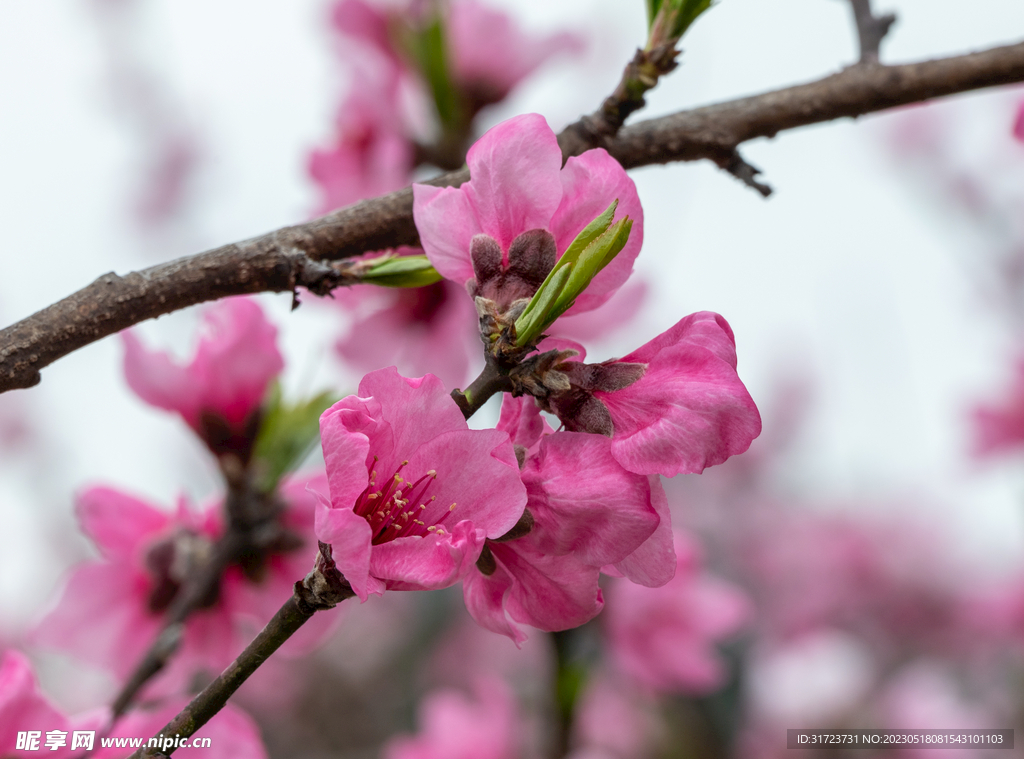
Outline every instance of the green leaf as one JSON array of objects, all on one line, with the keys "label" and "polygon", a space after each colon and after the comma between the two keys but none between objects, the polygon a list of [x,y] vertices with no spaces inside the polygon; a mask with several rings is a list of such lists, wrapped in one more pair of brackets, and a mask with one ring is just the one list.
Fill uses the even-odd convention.
[{"label": "green leaf", "polygon": [[380,286],[405,288],[412,287],[420,287],[436,283],[442,279],[441,275],[434,269],[425,255],[411,255],[409,256],[392,256],[384,257],[366,271],[362,276],[363,282]]},{"label": "green leaf", "polygon": [[254,458],[258,463],[259,478],[256,486],[261,492],[268,493],[274,490],[284,476],[298,467],[314,447],[319,437],[319,416],[338,399],[331,392],[324,392],[312,398],[290,405],[284,402],[279,384],[275,384],[265,404],[263,419],[254,449]]},{"label": "green leaf", "polygon": [[553,305],[559,297],[575,266],[572,262],[560,267],[556,267],[534,295],[526,309],[517,319],[515,323],[516,333],[516,346],[522,347],[533,342],[553,320],[548,315]]},{"label": "green leaf", "polygon": [[649,28],[653,31],[657,29],[657,36],[661,42],[680,39],[696,19],[712,6],[713,0],[648,0]]},{"label": "green leaf", "polygon": [[712,0],[676,0],[675,4],[678,6],[678,14],[675,19],[675,23],[672,30],[673,36],[677,38],[682,37],[695,20],[702,14],[710,8],[712,4]]},{"label": "green leaf", "polygon": [[588,246],[580,255],[571,277],[567,281],[549,314],[549,324],[571,307],[577,298],[586,288],[597,274],[614,259],[627,243],[633,221],[626,217],[611,226]]},{"label": "green leaf", "polygon": [[615,199],[603,213],[596,218],[581,231],[567,249],[555,267],[576,261],[581,253],[598,237],[606,231],[611,224],[619,201]]},{"label": "green leaf", "polygon": [[523,347],[535,341],[537,337],[574,303],[576,299],[598,273],[621,251],[629,237],[632,222],[627,216],[615,224],[611,223],[619,201],[615,200],[604,212],[584,228],[558,260],[515,323],[517,347]]},{"label": "green leaf", "polygon": [[647,15],[649,28],[653,26],[654,20],[662,4],[662,0],[646,0]]},{"label": "green leaf", "polygon": [[451,77],[445,35],[441,17],[437,16],[422,29],[413,41],[413,51],[421,72],[431,92],[439,118],[446,129],[456,129],[461,125],[464,117],[461,99]]}]

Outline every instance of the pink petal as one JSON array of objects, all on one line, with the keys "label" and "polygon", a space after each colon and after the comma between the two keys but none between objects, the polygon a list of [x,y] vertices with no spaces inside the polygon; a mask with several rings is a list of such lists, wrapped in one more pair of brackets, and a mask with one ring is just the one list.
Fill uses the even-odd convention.
[{"label": "pink petal", "polygon": [[499,419],[496,429],[507,433],[515,445],[530,449],[540,441],[543,436],[554,432],[541,414],[541,410],[531,398],[525,396],[516,398],[507,393],[503,396]]},{"label": "pink petal", "polygon": [[357,499],[367,487],[369,481],[368,462],[371,435],[376,436],[381,434],[381,425],[378,420],[380,406],[376,400],[349,396],[340,400],[322,414],[320,418],[321,441],[330,491],[330,501],[334,508],[351,511]]},{"label": "pink petal", "polygon": [[162,409],[179,413],[189,425],[194,427],[198,425],[200,388],[192,381],[187,370],[173,361],[166,352],[150,351],[143,346],[133,331],[125,331],[120,334],[125,348],[124,366],[125,378],[130,388],[145,402]]},{"label": "pink petal", "polygon": [[504,568],[499,566],[491,575],[485,575],[478,571],[468,571],[463,579],[464,602],[469,613],[478,624],[490,631],[507,636],[520,646],[528,637],[519,626],[510,620],[505,610],[505,599],[513,584],[513,579]]},{"label": "pink petal", "polygon": [[1024,102],[1022,102],[1020,106],[1014,123],[1013,134],[1016,139],[1024,143]]},{"label": "pink petal", "polygon": [[559,177],[563,159],[556,137],[544,118],[538,114],[526,114],[501,123],[485,133],[469,151],[466,157],[472,180],[461,187],[477,216],[481,230],[495,239],[506,253],[513,239],[529,229],[547,229],[562,197],[562,184]]},{"label": "pink petal", "polygon": [[76,513],[83,530],[95,543],[105,558],[112,560],[133,561],[144,546],[146,538],[167,528],[170,521],[170,516],[137,499],[110,488],[96,486],[79,495],[75,505]]},{"label": "pink petal", "polygon": [[546,631],[564,630],[582,625],[598,614],[603,606],[603,600],[598,583],[599,570],[581,562],[574,555],[553,556],[536,549],[526,538],[490,546],[496,560],[514,580],[505,598],[505,607],[512,620]]},{"label": "pink petal", "polygon": [[57,605],[33,630],[31,638],[35,644],[65,651],[87,661],[109,669],[120,678],[126,676],[155,638],[160,628],[160,619],[146,611],[146,596],[149,590],[149,579],[121,563],[83,564],[73,571]]},{"label": "pink petal", "polygon": [[424,512],[421,518],[427,525],[434,524],[455,503],[452,519],[469,520],[489,538],[501,537],[513,527],[522,515],[527,501],[526,491],[521,479],[513,448],[505,432],[493,430],[467,430],[445,433],[418,447],[409,457],[407,470],[410,478],[416,479],[432,469],[438,474],[434,484],[427,492],[437,498]]},{"label": "pink petal", "polygon": [[621,561],[652,535],[660,522],[651,502],[651,488],[647,477],[627,472],[615,462],[610,449],[612,441],[602,436],[585,433],[560,432],[542,439],[537,454],[528,460],[522,474],[529,496],[529,507],[535,519],[534,544],[543,552],[558,555],[571,553],[582,563],[595,567]]},{"label": "pink petal", "polygon": [[563,253],[579,233],[605,210],[614,200],[619,199],[615,220],[629,216],[633,221],[630,237],[625,247],[611,263],[598,274],[569,311],[569,315],[591,310],[604,303],[629,277],[643,241],[643,212],[634,183],[619,163],[602,149],[594,149],[569,159],[561,173],[563,195],[559,207],[551,221],[550,228],[555,237],[559,254]]},{"label": "pink petal", "polygon": [[413,183],[414,202],[413,211],[414,219],[424,251],[434,268],[445,278],[461,286],[475,277],[469,250],[472,238],[483,231],[481,222],[464,188],[441,188]]},{"label": "pink petal", "polygon": [[685,318],[670,330],[621,360],[649,364],[641,380],[614,393],[595,392],[595,397],[605,403],[611,414],[615,430],[612,445],[613,456],[625,469],[638,473],[671,476],[681,473],[696,473],[745,451],[761,431],[760,416],[754,403],[735,371],[735,349],[731,331],[722,317],[703,311]]},{"label": "pink petal", "polygon": [[409,454],[444,432],[468,430],[468,426],[459,408],[437,377],[429,374],[421,378],[406,378],[401,376],[394,366],[366,374],[359,386],[359,397],[372,398],[381,405],[379,414],[390,430],[388,440],[371,438],[371,451],[379,457],[377,468],[381,477],[389,477]]},{"label": "pink petal", "polygon": [[475,562],[483,545],[483,534],[465,520],[455,527],[452,534],[399,538],[374,546],[370,567],[371,574],[386,581],[389,588],[397,590],[432,590],[448,587],[456,582],[465,564]]},{"label": "pink petal", "polygon": [[0,756],[32,756],[35,752],[24,752],[16,750],[18,732],[30,730],[43,731],[39,746],[46,751],[45,755],[68,756],[68,751],[52,752],[44,748],[45,732],[49,730],[68,730],[68,720],[42,694],[28,658],[18,651],[8,649],[0,660]]},{"label": "pink petal", "polygon": [[332,545],[334,561],[361,601],[365,602],[370,592],[379,593],[383,591],[381,584],[370,577],[371,544],[372,532],[369,523],[363,518],[352,511],[351,506],[332,508],[325,500],[321,500],[316,511],[315,533],[319,541]]},{"label": "pink petal", "polygon": [[204,313],[204,325],[209,331],[200,341],[192,367],[193,378],[203,389],[203,404],[206,409],[217,412],[232,425],[240,424],[260,405],[269,385],[283,369],[284,363],[276,345],[277,328],[268,321],[259,305],[252,299],[245,297],[233,297],[219,302]]},{"label": "pink petal", "polygon": [[568,34],[560,34],[547,37],[532,37],[525,34],[517,27],[510,16],[473,0],[463,0],[451,5],[447,20],[447,29],[451,50],[453,74],[460,83],[486,95],[495,101],[503,99],[514,86],[555,53],[563,51],[571,52],[578,51],[582,46],[581,38]]},{"label": "pink petal", "polygon": [[666,494],[658,475],[650,475],[649,481],[652,504],[659,517],[659,523],[653,534],[628,556],[614,565],[616,571],[634,583],[648,587],[660,587],[672,580],[677,570],[677,558],[674,545],[671,515]]}]

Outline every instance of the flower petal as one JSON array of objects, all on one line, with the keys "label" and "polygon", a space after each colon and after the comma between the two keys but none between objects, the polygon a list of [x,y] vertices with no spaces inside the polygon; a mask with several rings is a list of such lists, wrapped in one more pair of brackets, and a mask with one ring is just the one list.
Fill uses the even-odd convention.
[{"label": "flower petal", "polygon": [[647,364],[646,372],[640,380],[621,390],[609,393],[597,391],[593,394],[607,406],[614,424],[612,454],[626,470],[638,473],[671,476],[682,473],[696,473],[745,451],[761,431],[761,420],[756,406],[736,373],[735,347],[731,330],[723,318],[709,312],[701,312],[685,318],[671,329],[620,361]]},{"label": "flower petal", "polygon": [[563,195],[559,207],[551,221],[550,228],[555,237],[559,254],[563,253],[582,230],[609,207],[612,202],[619,200],[614,220],[628,216],[634,221],[627,244],[614,260],[597,275],[567,313],[571,315],[594,309],[609,299],[614,292],[626,282],[633,269],[633,264],[642,246],[644,229],[643,212],[634,182],[626,173],[622,166],[603,149],[597,148],[568,159],[561,173]]},{"label": "flower petal", "polygon": [[76,501],[75,510],[83,531],[93,540],[106,559],[130,561],[134,559],[141,542],[147,536],[164,530],[170,522],[170,516],[142,501],[113,489],[104,487],[94,487],[80,494]]},{"label": "flower petal", "polygon": [[560,179],[562,156],[556,137],[542,115],[526,114],[508,120],[492,128],[477,141],[466,155],[472,180],[460,188],[475,211],[482,232],[494,238],[506,254],[511,243],[518,235],[529,230],[547,228],[562,198],[562,183]]},{"label": "flower petal", "polygon": [[659,587],[671,581],[677,570],[677,558],[675,553],[670,511],[667,498],[659,476],[652,475],[648,477],[652,504],[659,517],[659,523],[653,534],[628,556],[613,565],[619,576],[625,576],[634,583],[648,587]]},{"label": "flower petal", "polygon": [[380,593],[383,589],[378,582],[374,582],[370,575],[371,544],[372,532],[369,523],[362,517],[354,513],[351,508],[334,508],[321,497],[316,513],[315,532],[319,540],[332,546],[334,561],[361,601],[365,602],[370,592]]},{"label": "flower petal", "polygon": [[595,567],[618,562],[633,552],[655,532],[660,519],[651,502],[651,488],[647,477],[627,472],[612,457],[610,439],[589,433],[559,432],[542,439],[537,454],[528,459],[522,473],[529,497],[528,506],[535,520],[535,545],[544,552],[557,555],[572,553],[584,564]]}]

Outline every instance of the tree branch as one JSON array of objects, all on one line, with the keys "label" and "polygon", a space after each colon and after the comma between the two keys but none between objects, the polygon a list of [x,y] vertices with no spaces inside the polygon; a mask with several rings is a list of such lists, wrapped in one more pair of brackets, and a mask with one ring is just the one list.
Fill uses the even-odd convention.
[{"label": "tree branch", "polygon": [[[338,571],[333,560],[330,546],[321,543],[316,566],[304,580],[295,584],[295,591],[265,627],[228,668],[205,688],[173,719],[155,737],[163,736],[188,738],[192,736],[223,708],[227,701],[258,667],[318,611],[332,608],[342,601],[355,595],[348,583]],[[135,751],[131,759],[153,759],[171,754],[175,748],[146,748]]]},{"label": "tree branch", "polygon": [[[321,295],[337,286],[335,269],[321,262],[419,242],[412,216],[412,190],[408,189],[356,204],[316,220],[121,277],[110,273],[76,293],[0,332],[0,392],[37,384],[40,369],[83,346],[142,321],[195,304],[226,296],[264,291],[283,292],[303,287]],[[709,159],[726,168],[733,163],[738,145],[754,138],[773,136],[781,131],[982,88],[1024,81],[1024,42],[977,53],[905,65],[854,66],[818,81],[645,121],[624,128],[604,145],[626,168],[677,161]],[[468,179],[467,169],[441,176],[429,183],[441,186],[457,186]],[[563,153],[580,153],[583,146],[567,144],[563,137]]]}]

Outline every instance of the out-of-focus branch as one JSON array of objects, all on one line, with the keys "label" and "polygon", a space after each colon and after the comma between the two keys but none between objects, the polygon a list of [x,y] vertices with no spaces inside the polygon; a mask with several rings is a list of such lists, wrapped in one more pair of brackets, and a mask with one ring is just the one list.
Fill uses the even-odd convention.
[{"label": "out-of-focus branch", "polygon": [[879,16],[874,15],[871,8],[871,0],[850,0],[858,33],[860,52],[860,63],[877,63],[880,58],[880,44],[896,20],[895,14],[889,13]]},{"label": "out-of-focus branch", "polygon": [[[348,583],[338,571],[333,560],[330,546],[321,543],[314,570],[302,581],[296,583],[293,595],[278,611],[266,626],[227,669],[198,694],[191,702],[154,737],[171,736],[191,737],[222,709],[230,697],[260,665],[318,611],[332,608],[342,601],[355,595]],[[174,747],[161,749],[145,747],[134,753],[131,759],[154,759],[173,753]]]},{"label": "out-of-focus branch", "polygon": [[[71,296],[0,332],[0,391],[29,387],[39,382],[39,370],[72,351],[139,322],[195,304],[232,295],[264,291],[285,292],[304,287],[320,295],[343,283],[335,268],[322,262],[353,256],[366,251],[416,244],[418,238],[412,216],[412,190],[406,189],[345,208],[316,220],[121,277],[110,273]],[[708,159],[727,169],[736,163],[737,146],[751,139],[773,136],[781,131],[982,88],[1024,81],[1024,42],[976,53],[905,65],[854,66],[814,82],[641,122],[624,128],[602,145],[627,168],[678,161]],[[431,184],[454,187],[469,179],[465,169],[437,177]],[[565,155],[580,153],[584,147],[563,135],[561,144]]]}]

